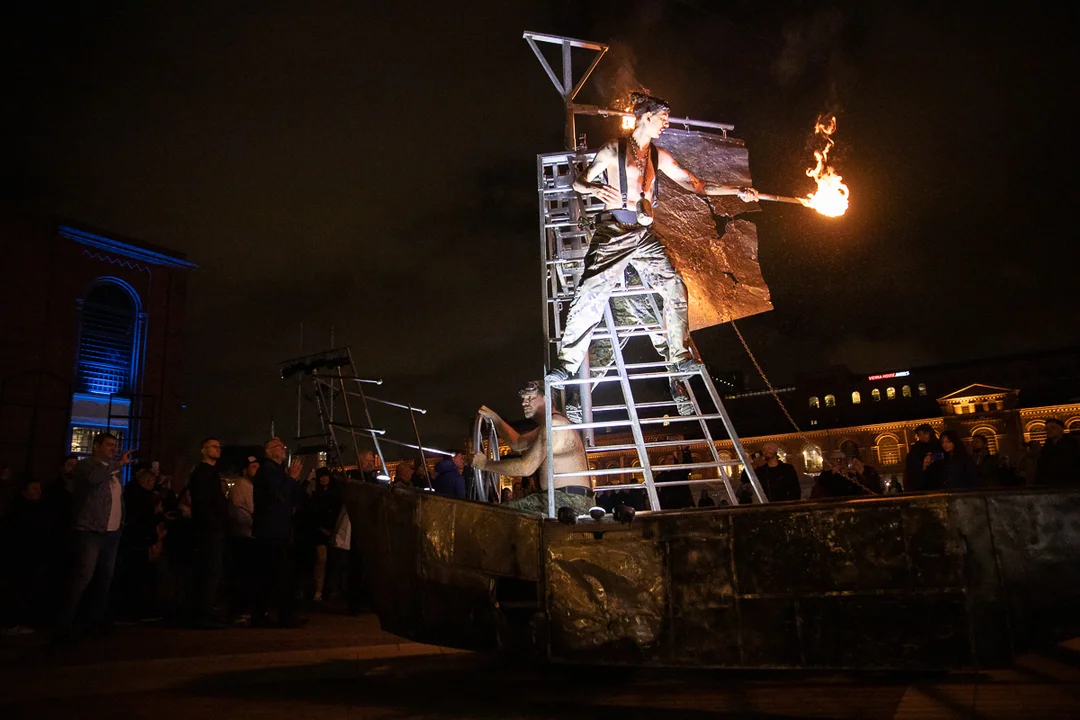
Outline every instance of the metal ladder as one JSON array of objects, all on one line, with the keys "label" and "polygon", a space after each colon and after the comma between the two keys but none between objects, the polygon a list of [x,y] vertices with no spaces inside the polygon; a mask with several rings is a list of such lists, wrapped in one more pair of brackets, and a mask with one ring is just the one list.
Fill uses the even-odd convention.
[{"label": "metal ladder", "polygon": [[[758,502],[768,502],[712,379],[702,364],[694,372],[673,373],[665,361],[626,364],[622,351],[631,336],[666,335],[656,301],[657,292],[642,279],[641,287],[630,287],[612,292],[612,298],[646,297],[654,322],[616,326],[609,299],[602,326],[592,335],[591,342],[610,341],[614,363],[594,373],[586,357],[578,377],[545,384],[546,414],[547,487],[552,489],[557,478],[641,474],[644,481],[596,487],[595,492],[645,488],[650,511],[661,509],[649,449],[686,446],[687,440],[647,441],[642,427],[672,423],[697,422],[712,455],[711,461],[661,466],[666,470],[717,469],[718,478],[687,480],[661,484],[668,486],[723,482],[731,504],[738,504],[730,468],[742,465]],[[586,230],[588,214],[601,209],[595,198],[580,198],[572,188],[573,179],[590,163],[595,153],[563,152],[538,156],[538,175],[545,339],[547,351],[557,351],[561,343],[563,306],[571,301],[583,271],[590,233]],[[598,469],[575,473],[553,473],[553,433],[561,431],[585,431],[587,453],[636,450],[639,467]],[[674,400],[640,403],[634,396],[635,382],[680,379],[694,408],[693,414],[643,418],[639,411],[653,411],[677,406]],[[580,388],[583,422],[552,427],[553,392],[572,387]],[[603,428],[630,428],[633,443],[596,446],[594,430]],[[737,460],[721,459],[708,422],[720,420],[737,454]],[[608,383],[618,383],[623,401],[607,405],[593,404],[593,389]],[[704,413],[690,381],[699,376],[716,411]],[[595,415],[624,412],[627,419],[595,420]],[[549,516],[556,516],[554,493],[549,493]]]}]

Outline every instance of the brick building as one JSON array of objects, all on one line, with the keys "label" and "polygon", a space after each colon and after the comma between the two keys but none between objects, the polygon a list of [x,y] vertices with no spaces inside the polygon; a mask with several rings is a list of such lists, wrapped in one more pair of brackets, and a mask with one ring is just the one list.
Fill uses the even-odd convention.
[{"label": "brick building", "polygon": [[[863,374],[839,367],[797,377],[795,384],[776,391],[802,432],[796,432],[770,391],[762,389],[729,394],[724,400],[745,448],[752,452],[773,441],[803,478],[804,495],[830,452],[839,450],[877,468],[884,477],[902,477],[904,464],[916,427],[927,422],[939,433],[952,428],[967,444],[974,435],[986,436],[991,452],[1016,460],[1022,453],[1022,442],[1045,439],[1044,419],[1054,417],[1064,421],[1067,432],[1080,433],[1080,347]],[[615,452],[592,455],[594,468],[630,467],[639,464],[633,452]],[[702,441],[686,437],[695,462],[709,462],[712,456]],[[597,446],[629,443],[629,437],[622,433],[597,434]],[[674,423],[667,433],[654,433],[649,440],[681,440]],[[722,457],[735,458],[731,442],[723,439],[716,444]],[[718,377],[718,387],[733,387],[743,384],[727,375]],[[601,482],[627,482],[639,475],[600,477]],[[709,470],[692,475],[707,479]],[[659,456],[650,459],[657,465]]]},{"label": "brick building", "polygon": [[88,454],[92,435],[106,429],[120,436],[123,448],[138,447],[140,460],[170,463],[178,457],[182,340],[187,274],[196,267],[181,254],[138,241],[38,217],[7,216],[0,221],[5,260],[0,269],[0,385],[0,458],[17,472],[45,478],[52,476],[66,453]]}]

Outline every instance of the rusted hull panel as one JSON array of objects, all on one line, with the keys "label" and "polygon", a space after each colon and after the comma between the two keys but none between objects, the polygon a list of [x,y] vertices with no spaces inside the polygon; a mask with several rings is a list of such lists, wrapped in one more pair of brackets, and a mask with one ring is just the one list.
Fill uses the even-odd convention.
[{"label": "rusted hull panel", "polygon": [[450,500],[424,493],[369,484],[349,484],[344,495],[363,556],[364,581],[369,599],[385,630],[419,641],[476,650],[500,648],[521,633],[515,628],[507,628],[504,612],[496,605],[497,590],[503,586],[520,596],[532,588],[534,608],[539,611],[539,554],[541,518],[485,504]]},{"label": "rusted hull panel", "polygon": [[[689,302],[689,320],[692,331],[773,309],[769,292],[760,270],[756,226],[745,219],[728,220],[737,215],[759,209],[756,203],[744,203],[736,197],[703,198],[683,189],[661,174],[660,201],[656,207],[655,225],[673,263],[687,286]],[[714,183],[747,187],[752,185],[747,152],[741,141],[705,133],[670,130],[663,134],[657,144],[670,152],[680,164],[701,179]]]},{"label": "rusted hull panel", "polygon": [[[394,561],[371,563],[377,610],[386,628],[414,639],[474,649],[512,648],[546,654],[552,661],[643,666],[922,669],[1007,666],[1017,651],[1038,640],[1060,640],[1080,634],[1080,562],[1080,493],[1022,491],[891,498],[829,504],[790,504],[640,515],[631,526],[586,523],[568,527],[494,507],[416,495],[404,501],[374,487],[367,513],[375,517],[373,531],[402,546],[394,551],[373,540],[370,546]],[[543,589],[534,608],[528,599],[533,588]],[[517,602],[507,602],[506,587],[517,593]],[[409,589],[420,597],[402,597]]]}]

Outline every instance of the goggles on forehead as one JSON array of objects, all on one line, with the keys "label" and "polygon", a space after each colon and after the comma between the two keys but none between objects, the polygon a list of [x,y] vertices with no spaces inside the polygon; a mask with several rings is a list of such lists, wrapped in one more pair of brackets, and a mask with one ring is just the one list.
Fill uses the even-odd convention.
[{"label": "goggles on forehead", "polygon": [[526,383],[519,391],[519,396],[523,397],[528,394],[537,393],[543,394],[544,390],[543,384],[539,381],[533,380]]}]

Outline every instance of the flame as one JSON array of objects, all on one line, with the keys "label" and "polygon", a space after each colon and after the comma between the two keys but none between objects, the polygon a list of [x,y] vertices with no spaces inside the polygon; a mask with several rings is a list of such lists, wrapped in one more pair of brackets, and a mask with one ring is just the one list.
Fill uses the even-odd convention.
[{"label": "flame", "polygon": [[828,217],[837,217],[843,215],[848,209],[849,190],[835,170],[827,164],[829,153],[836,142],[831,137],[836,130],[837,125],[835,116],[830,116],[824,124],[820,116],[815,125],[815,133],[824,139],[824,147],[820,150],[815,150],[816,166],[806,170],[806,175],[817,182],[817,190],[800,199],[803,204]]},{"label": "flame", "polygon": [[[624,130],[634,130],[636,123],[636,118],[632,115],[625,115],[621,117],[621,128]],[[626,112],[630,112],[629,108]]]}]

